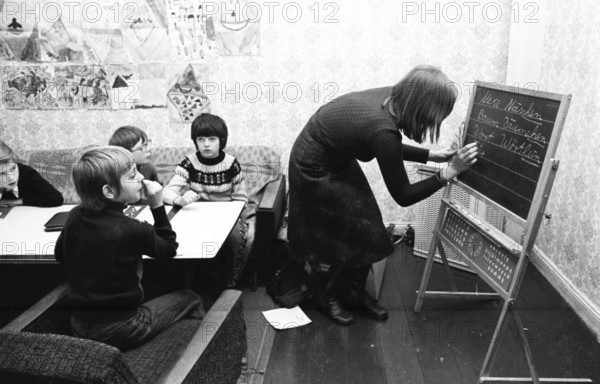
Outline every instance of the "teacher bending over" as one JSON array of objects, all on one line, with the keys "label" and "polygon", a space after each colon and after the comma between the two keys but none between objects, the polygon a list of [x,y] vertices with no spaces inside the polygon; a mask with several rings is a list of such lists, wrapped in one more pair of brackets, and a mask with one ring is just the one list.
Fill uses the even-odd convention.
[{"label": "teacher bending over", "polygon": [[[451,113],[457,97],[457,91],[446,76],[436,67],[422,65],[414,68],[393,87],[376,88],[344,95],[321,107],[310,119],[294,143],[289,164],[290,197],[288,234],[293,258],[308,261],[319,283],[316,303],[332,321],[344,325],[353,324],[354,318],[345,308],[363,310],[372,317],[381,320],[387,319],[389,313],[366,293],[365,285],[370,265],[390,255],[393,249],[374,195],[357,160],[364,162],[376,159],[388,191],[399,205],[408,206],[425,199],[440,189],[460,173],[476,162],[477,149],[474,143],[455,151],[432,151],[403,144],[401,134],[421,144],[428,136],[432,142],[438,140],[442,121]],[[452,161],[440,173],[411,185],[404,166],[404,161],[425,163],[429,160],[436,162]]]}]

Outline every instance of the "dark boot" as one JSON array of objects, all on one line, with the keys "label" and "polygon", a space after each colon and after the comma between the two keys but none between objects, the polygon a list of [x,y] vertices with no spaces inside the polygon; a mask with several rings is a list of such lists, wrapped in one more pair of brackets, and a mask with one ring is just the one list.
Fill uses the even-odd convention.
[{"label": "dark boot", "polygon": [[368,316],[381,321],[388,319],[388,311],[377,303],[365,290],[364,287],[353,287],[347,291],[341,301],[350,309],[363,310]]},{"label": "dark boot", "polygon": [[318,293],[314,296],[314,301],[317,307],[325,312],[325,315],[334,322],[343,325],[349,325],[354,323],[355,321],[354,317],[348,312],[344,308],[336,297],[335,292],[336,293],[339,274],[339,269],[335,270],[327,266],[320,265],[318,266],[312,266],[312,274],[316,277]]},{"label": "dark boot", "polygon": [[342,271],[343,279],[344,294],[341,298],[343,304],[350,309],[361,310],[365,311],[368,316],[380,321],[387,320],[388,316],[388,311],[377,303],[365,290],[365,286],[370,266],[364,266],[366,267],[350,268],[346,268]]},{"label": "dark boot", "polygon": [[341,325],[352,325],[355,321],[354,316],[344,309],[338,299],[331,295],[326,293],[318,292],[315,296],[315,303],[319,309],[323,310],[326,316],[332,321]]}]

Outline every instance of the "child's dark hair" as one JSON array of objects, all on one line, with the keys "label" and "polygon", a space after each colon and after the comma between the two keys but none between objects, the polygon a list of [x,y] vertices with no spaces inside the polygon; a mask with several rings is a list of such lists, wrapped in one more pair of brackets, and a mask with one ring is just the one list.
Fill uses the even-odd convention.
[{"label": "child's dark hair", "polygon": [[122,147],[130,151],[141,139],[143,144],[148,141],[147,134],[139,128],[134,126],[122,126],[115,131],[109,140],[109,145],[112,145]]},{"label": "child's dark hair", "polygon": [[202,113],[194,119],[191,128],[191,138],[197,150],[196,138],[201,137],[215,136],[219,138],[220,151],[223,151],[226,146],[228,135],[228,129],[223,119],[215,115],[206,113]]},{"label": "child's dark hair", "polygon": [[98,211],[103,209],[106,204],[106,199],[102,190],[104,185],[108,185],[115,189],[116,195],[121,194],[121,180],[124,175],[131,170],[135,163],[133,156],[129,151],[121,147],[115,146],[107,146],[92,149],[84,153],[72,169],[73,182],[76,190],[81,200],[82,207],[93,211]]}]

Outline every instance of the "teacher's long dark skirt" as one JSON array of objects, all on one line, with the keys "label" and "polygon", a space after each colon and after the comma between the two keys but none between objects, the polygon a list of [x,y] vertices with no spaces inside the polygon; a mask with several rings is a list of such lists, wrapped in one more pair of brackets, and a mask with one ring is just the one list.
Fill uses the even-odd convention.
[{"label": "teacher's long dark skirt", "polygon": [[345,267],[356,267],[365,266],[389,256],[393,251],[392,245],[386,231],[378,205],[366,178],[356,159],[348,157],[324,146],[314,139],[314,127],[310,124],[316,124],[313,119],[304,129],[296,140],[291,153],[289,167],[290,198],[288,235],[292,256],[297,259]]}]

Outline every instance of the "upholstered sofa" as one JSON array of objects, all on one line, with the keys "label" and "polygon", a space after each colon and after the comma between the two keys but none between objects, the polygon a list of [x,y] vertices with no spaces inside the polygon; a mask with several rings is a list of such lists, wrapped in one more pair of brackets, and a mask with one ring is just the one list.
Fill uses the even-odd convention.
[{"label": "upholstered sofa", "polygon": [[185,319],[174,324],[149,342],[139,348],[123,353],[116,348],[100,342],[73,337],[70,333],[70,313],[65,307],[65,297],[69,290],[68,284],[63,283],[13,321],[0,329],[0,382],[15,384],[138,384],[219,383],[236,384],[241,372],[242,360],[246,352],[245,326],[240,291],[234,290],[224,291],[210,309],[203,320]]}]

